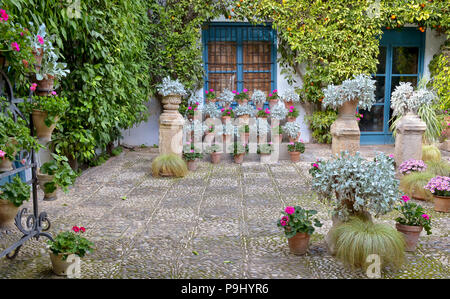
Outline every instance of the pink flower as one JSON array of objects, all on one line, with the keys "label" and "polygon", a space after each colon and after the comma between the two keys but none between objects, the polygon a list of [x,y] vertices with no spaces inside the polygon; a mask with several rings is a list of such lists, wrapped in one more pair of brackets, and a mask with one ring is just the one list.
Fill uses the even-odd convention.
[{"label": "pink flower", "polygon": [[300,139],[300,142],[303,143],[304,143],[303,139]]},{"label": "pink flower", "polygon": [[294,111],[292,109],[288,111],[291,113]]},{"label": "pink flower", "polygon": [[268,110],[265,111],[266,114],[270,114],[271,112]]},{"label": "pink flower", "polygon": [[244,94],[245,93],[249,91],[247,89],[243,89]]},{"label": "pink flower", "polygon": [[227,114],[231,114],[230,110],[229,112],[228,110]]},{"label": "pink flower", "polygon": [[237,92],[235,93],[238,95],[241,93]]},{"label": "pink flower", "polygon": [[214,89],[210,89],[210,92],[214,92]]},{"label": "pink flower", "polygon": [[280,221],[281,226],[286,226],[287,224],[285,221],[281,220]]},{"label": "pink flower", "polygon": [[194,150],[192,149],[189,151],[192,153],[194,153]]},{"label": "pink flower", "polygon": [[205,94],[208,94],[208,91],[205,91]]},{"label": "pink flower", "polygon": [[20,35],[23,36],[24,34],[24,32],[21,32]]},{"label": "pink flower", "polygon": [[294,145],[294,142],[291,142],[288,144],[293,145]]},{"label": "pink flower", "polygon": [[77,231],[78,233],[80,229],[76,226],[75,225],[72,229],[73,231],[77,233]]},{"label": "pink flower", "polygon": [[314,163],[313,166],[315,168],[319,169],[319,168],[318,164]]},{"label": "pink flower", "polygon": [[257,110],[260,111],[263,109],[260,107],[258,107]]},{"label": "pink flower", "polygon": [[274,95],[271,93],[269,93],[269,97],[272,97]]},{"label": "pink flower", "polygon": [[424,215],[420,215],[427,220],[430,220],[430,216],[426,214],[422,214]]},{"label": "pink flower", "polygon": [[290,106],[290,109],[294,109],[294,106]]},{"label": "pink flower", "polygon": [[9,17],[5,10],[1,9],[0,10],[0,21],[5,21],[5,22],[7,21]]},{"label": "pink flower", "polygon": [[389,158],[394,158],[394,156],[395,155],[391,154],[390,153]]},{"label": "pink flower", "polygon": [[20,47],[18,43],[17,42],[13,42],[12,41],[11,46],[14,50],[18,52],[20,51]]},{"label": "pink flower", "polygon": [[198,109],[199,108],[194,108],[194,111],[197,111]]},{"label": "pink flower", "polygon": [[32,91],[35,91],[37,86],[36,82],[35,84],[34,82],[30,87],[31,92]]},{"label": "pink flower", "polygon": [[401,199],[403,199],[401,200],[405,202],[405,203],[409,201],[410,199],[407,195],[403,195]]},{"label": "pink flower", "polygon": [[192,107],[190,106],[186,109],[191,110],[192,110]]},{"label": "pink flower", "polygon": [[224,112],[225,110],[225,108],[223,108],[222,107],[221,112]]},{"label": "pink flower", "polygon": [[51,95],[56,96],[57,94],[54,90],[53,92],[52,90]]},{"label": "pink flower", "polygon": [[4,158],[6,154],[4,151],[0,150],[0,158],[4,159]]},{"label": "pink flower", "polygon": [[274,92],[272,93],[277,93],[277,89],[276,89],[272,91]]},{"label": "pink flower", "polygon": [[357,118],[357,121],[360,121],[360,118]]},{"label": "pink flower", "polygon": [[283,216],[281,220],[287,222],[289,221],[289,218],[287,216]]},{"label": "pink flower", "polygon": [[289,207],[286,207],[285,212],[290,215],[291,215],[295,212],[295,208],[291,206],[287,206]]},{"label": "pink flower", "polygon": [[42,46],[44,43],[44,39],[39,35],[37,35],[38,39],[38,41]]},{"label": "pink flower", "polygon": [[236,94],[236,91],[234,90],[233,89],[232,93]]}]

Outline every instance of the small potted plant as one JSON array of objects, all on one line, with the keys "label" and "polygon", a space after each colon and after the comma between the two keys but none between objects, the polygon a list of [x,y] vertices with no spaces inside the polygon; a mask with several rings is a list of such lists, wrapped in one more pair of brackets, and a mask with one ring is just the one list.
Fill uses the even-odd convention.
[{"label": "small potted plant", "polygon": [[281,121],[285,119],[288,113],[288,109],[287,109],[284,107],[286,106],[279,102],[271,108],[271,118],[274,119]]},{"label": "small potted plant", "polygon": [[283,135],[284,131],[282,126],[277,126],[273,128],[272,129],[272,141],[276,143],[282,143]]},{"label": "small potted plant", "polygon": [[285,107],[288,109],[296,103],[299,103],[300,101],[300,97],[298,93],[296,92],[294,88],[291,87],[282,92],[281,97],[282,101],[285,103]]},{"label": "small potted plant", "polygon": [[203,153],[202,155],[201,151],[196,148],[195,148],[193,143],[188,142],[183,148],[183,157],[186,162],[187,162],[187,166],[190,171],[195,171],[197,168],[197,160],[203,158]]},{"label": "small potted plant", "polygon": [[431,223],[430,216],[426,214],[422,206],[416,204],[411,202],[408,196],[404,195],[401,200],[402,201],[401,205],[395,208],[395,209],[401,213],[401,216],[396,218],[396,229],[404,235],[406,244],[405,251],[415,251],[420,234],[424,228],[427,234],[428,235],[432,234],[431,229]]},{"label": "small potted plant", "polygon": [[222,147],[217,144],[212,144],[212,145],[206,148],[206,152],[210,154],[211,156],[211,162],[214,164],[219,164],[221,159],[221,156],[223,151]]},{"label": "small potted plant", "polygon": [[220,110],[219,109],[216,104],[217,103],[211,102],[209,103],[207,103],[204,105],[202,110],[204,114],[206,119],[211,118],[220,118],[221,114]]},{"label": "small potted plant", "polygon": [[270,142],[266,144],[259,144],[258,146],[257,153],[260,154],[260,159],[261,163],[265,164],[269,164],[272,163],[271,156],[271,155],[274,150],[273,144]]},{"label": "small potted plant", "polygon": [[237,164],[242,164],[244,159],[245,154],[248,153],[249,148],[247,144],[242,144],[235,142],[234,143],[230,145],[229,150],[234,159],[234,162]]},{"label": "small potted plant", "polygon": [[251,95],[251,100],[256,107],[257,109],[260,108],[259,110],[262,110],[263,106],[266,101],[266,93],[260,90],[254,90],[252,96]]},{"label": "small potted plant", "polygon": [[37,82],[37,94],[41,96],[45,96],[50,94],[54,89],[54,81],[66,76],[71,71],[67,69],[67,64],[65,63],[58,62],[58,55],[55,50],[54,46],[50,46],[44,51],[41,67],[35,74]]},{"label": "small potted plant", "polygon": [[299,112],[294,106],[290,106],[287,114],[287,121],[290,122],[295,122],[298,116],[299,116]]},{"label": "small potted plant", "polygon": [[409,174],[415,172],[422,172],[426,170],[427,169],[427,165],[421,160],[409,159],[400,164],[399,169],[400,174],[404,175]]},{"label": "small potted plant", "polygon": [[224,89],[221,93],[218,98],[220,102],[223,106],[225,108],[229,108],[230,106],[234,101],[235,93],[228,89]]},{"label": "small potted plant", "polygon": [[268,101],[271,109],[276,105],[278,104],[279,100],[278,92],[276,89],[272,91],[267,98]]},{"label": "small potted plant", "polygon": [[295,163],[300,161],[300,154],[304,153],[305,151],[305,146],[303,142],[290,142],[288,145],[288,150],[291,160],[291,161]]},{"label": "small potted plant", "polygon": [[253,117],[255,113],[254,114],[254,110],[250,105],[246,104],[242,104],[242,105],[237,106],[234,110],[235,115],[244,123],[248,123],[249,117],[251,116]]},{"label": "small potted plant", "polygon": [[424,188],[428,190],[433,194],[434,200],[434,210],[439,212],[443,212],[447,213],[450,212],[450,177],[444,176],[437,176],[432,178]]},{"label": "small potted plant", "polygon": [[315,229],[314,227],[321,227],[322,223],[316,218],[312,218],[312,216],[316,215],[318,211],[312,210],[306,210],[298,206],[289,206],[282,212],[283,216],[277,223],[277,226],[283,229],[288,241],[290,252],[296,255],[302,255],[306,253],[309,246],[309,242],[310,236],[314,233]]},{"label": "small potted plant", "polygon": [[290,142],[297,142],[300,136],[301,132],[301,127],[300,123],[296,122],[288,122],[283,126],[282,127],[284,132],[288,135]]},{"label": "small potted plant", "polygon": [[233,110],[230,106],[230,108],[223,108],[221,109],[222,117],[222,123],[225,124],[230,121],[231,118],[234,118],[234,114],[235,115]]},{"label": "small potted plant", "polygon": [[216,95],[214,91],[214,89],[210,89],[205,91],[206,99],[206,103],[214,103],[216,100]]},{"label": "small potted plant", "polygon": [[270,115],[271,112],[270,111],[267,107],[266,109],[261,108],[257,108],[257,112],[258,111],[256,115],[258,118],[262,118],[267,119]]},{"label": "small potted plant", "polygon": [[199,103],[197,102],[194,103],[188,106],[186,111],[188,119],[192,121],[194,118],[198,110]]},{"label": "small potted plant", "polygon": [[74,226],[71,231],[60,232],[54,239],[47,242],[50,253],[50,257],[53,271],[56,275],[67,276],[69,268],[75,261],[72,257],[77,256],[78,258],[82,258],[93,250],[94,243],[81,236],[87,230],[83,227]]},{"label": "small potted plant", "polygon": [[43,164],[38,171],[37,176],[40,188],[44,191],[44,200],[48,201],[52,201],[57,199],[57,192],[56,192],[59,187],[66,193],[68,192],[68,186],[73,185],[77,177],[77,175],[72,169],[68,163],[68,159],[64,156],[60,156],[56,154],[52,154],[53,160],[49,162]]},{"label": "small potted plant", "polygon": [[247,103],[249,99],[248,90],[244,88],[242,92],[234,91],[232,92],[235,94],[234,99],[239,105],[243,105],[247,104]]},{"label": "small potted plant", "polygon": [[16,175],[13,180],[0,187],[0,228],[10,227],[13,223],[19,207],[23,204],[24,201],[28,201],[30,197],[31,187],[20,179],[20,177]]}]

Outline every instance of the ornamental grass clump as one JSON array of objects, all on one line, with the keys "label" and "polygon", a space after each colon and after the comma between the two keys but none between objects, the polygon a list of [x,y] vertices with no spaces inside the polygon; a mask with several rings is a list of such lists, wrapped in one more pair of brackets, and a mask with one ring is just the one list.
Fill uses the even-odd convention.
[{"label": "ornamental grass clump", "polygon": [[422,172],[426,170],[427,169],[427,165],[421,160],[409,159],[400,164],[399,168],[399,172],[403,175],[412,173],[413,172]]},{"label": "ornamental grass clump", "polygon": [[426,162],[426,163],[435,161],[437,162],[441,161],[441,153],[439,149],[436,146],[432,145],[423,145],[422,148],[422,160]]},{"label": "ornamental grass clump", "polygon": [[[395,170],[393,159],[383,154],[378,154],[374,160],[368,161],[361,157],[359,153],[351,155],[347,152],[342,152],[340,156],[328,161],[317,161],[310,170],[312,177],[312,189],[325,198],[333,202],[334,206],[334,214],[339,218],[345,222],[351,216],[361,215],[372,212],[378,215],[384,215],[392,210],[397,199],[399,182],[395,177]],[[335,195],[334,200],[331,196]]]},{"label": "ornamental grass clump", "polygon": [[404,248],[405,250],[405,242],[402,234],[390,226],[383,224],[377,224],[370,221],[364,220],[357,217],[351,217],[348,222],[343,223],[332,230],[330,236],[336,250],[336,257],[344,263],[344,265],[354,268],[359,267],[366,268],[371,264],[367,259],[370,255],[375,254],[379,256],[382,266],[391,265],[398,268],[404,263],[405,259]]},{"label": "ornamental grass clump", "polygon": [[157,90],[162,96],[175,95],[182,95],[182,96],[186,95],[186,91],[184,85],[177,79],[178,80],[173,80],[169,77],[165,77],[162,82],[162,83],[157,86]]},{"label": "ornamental grass clump", "polygon": [[342,106],[345,102],[350,101],[357,100],[359,109],[370,110],[376,100],[375,95],[376,86],[375,85],[376,80],[372,80],[368,75],[361,74],[363,75],[354,76],[354,78],[343,81],[341,85],[337,86],[332,84],[322,90],[324,94],[322,102],[323,107],[329,107],[336,109]]},{"label": "ornamental grass clump", "polygon": [[152,174],[154,177],[167,176],[183,177],[187,175],[188,171],[186,163],[181,157],[175,154],[164,154],[157,157],[152,163]]},{"label": "ornamental grass clump", "polygon": [[436,175],[429,169],[428,171],[420,172],[414,172],[410,174],[403,176],[400,180],[399,189],[403,192],[409,196],[413,198],[431,201],[433,197],[431,192],[423,187]]}]

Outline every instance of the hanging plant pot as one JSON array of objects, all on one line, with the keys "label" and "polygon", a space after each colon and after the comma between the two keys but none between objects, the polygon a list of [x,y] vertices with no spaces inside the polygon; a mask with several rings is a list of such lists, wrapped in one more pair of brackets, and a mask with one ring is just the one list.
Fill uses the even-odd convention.
[{"label": "hanging plant pot", "polygon": [[234,162],[237,164],[242,164],[244,159],[244,154],[237,154],[235,155],[234,156]]},{"label": "hanging plant pot", "polygon": [[[60,253],[60,254],[57,255],[50,251],[50,258],[52,265],[52,269],[55,274],[59,276],[67,276],[68,274],[69,267],[77,260],[70,256],[74,256],[73,254],[69,255],[66,260],[62,260],[64,255]],[[69,263],[68,260],[73,261]]]},{"label": "hanging plant pot", "polygon": [[43,56],[43,49],[41,48],[37,49],[33,49],[32,51],[32,55],[33,53],[36,62],[35,65],[36,72],[39,72],[41,68]]},{"label": "hanging plant pot", "polygon": [[54,83],[55,77],[51,76],[52,75],[47,75],[47,79],[39,80],[37,82],[37,95],[42,96],[46,96],[50,94],[54,89]]},{"label": "hanging plant pot", "polygon": [[296,163],[300,161],[300,154],[302,153],[298,152],[289,152],[290,158],[292,162]]},{"label": "hanging plant pot", "polygon": [[421,231],[423,230],[423,226],[414,226],[404,225],[397,223],[396,224],[396,229],[404,235],[406,244],[405,250],[411,252],[415,251],[420,235]]},{"label": "hanging plant pot", "polygon": [[57,199],[57,188],[52,192],[46,192],[45,184],[50,182],[53,181],[54,176],[46,174],[42,174],[38,169],[37,176],[38,182],[41,189],[44,193],[44,199],[42,200],[49,201],[53,201]]},{"label": "hanging plant pot", "polygon": [[9,201],[7,200],[0,199],[0,229],[3,228],[7,228],[13,226],[14,222],[14,219],[17,213],[19,208],[17,207]]},{"label": "hanging plant pot", "polygon": [[211,154],[211,162],[214,164],[219,164],[221,159],[221,153],[214,152],[212,153]]},{"label": "hanging plant pot", "polygon": [[434,210],[440,212],[449,213],[450,211],[450,197],[438,196],[434,195]]},{"label": "hanging plant pot", "polygon": [[190,161],[185,161],[187,162],[187,166],[190,172],[191,171],[196,171],[198,166],[197,164],[197,160],[188,160]]},{"label": "hanging plant pot", "polygon": [[285,102],[285,106],[287,110],[288,109],[292,106],[294,105],[293,101],[288,101],[290,102]]},{"label": "hanging plant pot", "polygon": [[309,245],[310,235],[306,233],[298,233],[293,237],[288,239],[289,249],[290,247],[290,252],[295,255],[303,255],[307,252]]},{"label": "hanging plant pot", "polygon": [[47,141],[45,142],[51,141],[51,137],[52,133],[56,126],[56,124],[59,119],[58,115],[54,118],[54,122],[49,128],[45,123],[45,119],[47,118],[48,114],[47,112],[40,110],[33,110],[32,115],[33,122],[34,126],[36,129],[36,133],[37,137],[43,141]]}]

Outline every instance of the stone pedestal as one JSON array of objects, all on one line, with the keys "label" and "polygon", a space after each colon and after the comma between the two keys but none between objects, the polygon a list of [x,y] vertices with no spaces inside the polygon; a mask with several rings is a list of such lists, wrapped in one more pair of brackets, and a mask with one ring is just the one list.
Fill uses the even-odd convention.
[{"label": "stone pedestal", "polygon": [[182,142],[183,134],[183,130],[184,120],[182,116],[178,111],[179,106],[181,102],[181,95],[169,95],[162,98],[162,102],[164,110],[160,116],[159,139],[159,148],[160,154],[171,154],[171,153],[179,155],[181,158],[183,147]]},{"label": "stone pedestal", "polygon": [[348,151],[352,155],[359,151],[360,145],[360,131],[357,120],[356,121],[355,113],[358,101],[354,100],[345,102],[339,109],[338,116],[337,120],[333,123],[331,127],[332,141],[332,155],[338,154],[339,156],[342,151]]},{"label": "stone pedestal", "polygon": [[394,158],[397,166],[406,160],[413,159],[418,160],[422,160],[422,137],[426,129],[426,124],[415,114],[410,112],[403,116],[399,123],[397,129]]}]

